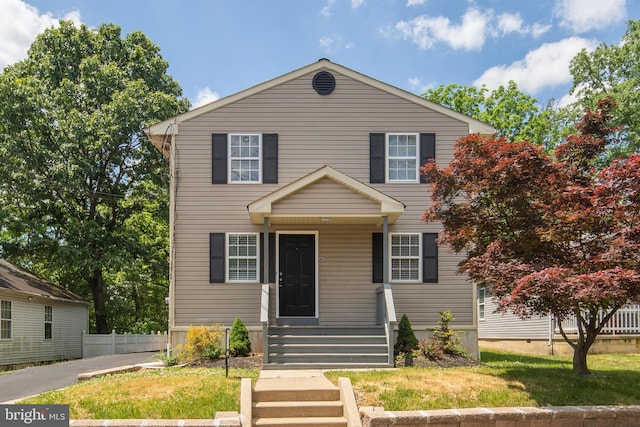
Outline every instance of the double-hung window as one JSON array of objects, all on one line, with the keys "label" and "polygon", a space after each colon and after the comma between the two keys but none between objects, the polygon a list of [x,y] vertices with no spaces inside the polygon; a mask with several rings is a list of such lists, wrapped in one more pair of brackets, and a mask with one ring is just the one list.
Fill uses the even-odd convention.
[{"label": "double-hung window", "polygon": [[229,233],[227,236],[228,257],[227,255],[227,282],[257,282],[259,279],[258,262],[259,257],[258,250],[258,243],[259,233]]},{"label": "double-hung window", "polygon": [[478,319],[480,320],[484,320],[485,318],[485,288],[479,288],[478,291],[478,298],[477,296],[478,304]]},{"label": "double-hung window", "polygon": [[231,134],[229,137],[229,182],[234,183],[261,183],[261,135],[257,134]]},{"label": "double-hung window", "polygon": [[411,234],[391,234],[391,280],[397,282],[417,282],[421,280],[421,234],[417,233]]},{"label": "double-hung window", "polygon": [[44,308],[44,340],[51,340],[52,338],[53,315],[53,306],[45,305]]},{"label": "double-hung window", "polygon": [[12,302],[5,300],[0,300],[0,339],[7,340],[12,339]]},{"label": "double-hung window", "polygon": [[387,178],[387,182],[419,182],[418,164],[419,148],[418,144],[419,138],[417,133],[389,133],[387,136]]}]

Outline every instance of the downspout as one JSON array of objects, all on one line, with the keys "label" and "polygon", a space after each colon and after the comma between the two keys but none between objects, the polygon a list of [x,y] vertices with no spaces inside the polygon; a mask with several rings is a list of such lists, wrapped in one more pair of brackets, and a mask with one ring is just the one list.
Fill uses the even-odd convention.
[{"label": "downspout", "polygon": [[177,184],[178,177],[176,139],[177,129],[177,125],[175,122],[171,127],[170,140],[171,138],[170,149],[170,158],[169,162],[170,176],[169,199],[169,250],[170,254],[169,271],[169,286],[168,321],[169,337],[167,346],[169,350],[173,342],[173,338],[172,330],[175,326],[175,286],[176,282],[175,261],[176,250],[175,245],[175,226],[176,206]]}]

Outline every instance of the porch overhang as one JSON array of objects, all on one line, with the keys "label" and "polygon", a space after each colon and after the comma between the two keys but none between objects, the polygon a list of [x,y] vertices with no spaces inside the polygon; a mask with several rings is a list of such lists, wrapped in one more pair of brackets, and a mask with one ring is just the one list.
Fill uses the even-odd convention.
[{"label": "porch overhang", "polygon": [[[390,225],[405,211],[405,205],[399,201],[329,166],[324,166],[319,169],[288,184],[256,200],[247,206],[253,224],[264,224],[265,218],[269,219],[269,224],[285,224],[306,225],[329,224],[369,224],[382,225],[384,216]],[[354,210],[335,209],[333,203],[326,203],[310,212],[306,212],[299,209],[288,210],[284,209],[275,210],[274,205],[310,187],[324,179],[328,179],[352,192],[354,197]],[[375,209],[364,212],[357,208],[358,200],[376,204]]]}]

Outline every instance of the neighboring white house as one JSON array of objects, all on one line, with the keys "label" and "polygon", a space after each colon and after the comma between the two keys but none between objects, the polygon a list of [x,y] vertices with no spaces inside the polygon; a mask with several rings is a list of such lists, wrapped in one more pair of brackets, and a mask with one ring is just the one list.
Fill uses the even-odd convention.
[{"label": "neighboring white house", "polygon": [[24,269],[0,258],[0,366],[78,358],[82,358],[82,331],[88,328],[89,303],[62,287],[38,277]]},{"label": "neighboring white house", "polygon": [[[553,319],[549,317],[534,317],[530,319],[523,320],[512,313],[502,313],[497,310],[497,304],[489,293],[485,292],[485,288],[479,288],[478,293],[478,344],[483,349],[493,349],[538,354],[571,354],[572,350],[563,340]],[[619,310],[603,329],[589,353],[595,354],[600,353],[640,353],[640,304],[628,304]],[[568,319],[563,322],[563,329],[569,335],[577,333],[575,319]]]}]

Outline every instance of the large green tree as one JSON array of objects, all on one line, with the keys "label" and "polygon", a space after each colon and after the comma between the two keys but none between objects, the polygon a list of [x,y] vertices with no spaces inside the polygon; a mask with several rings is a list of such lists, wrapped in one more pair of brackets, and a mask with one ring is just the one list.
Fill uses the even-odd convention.
[{"label": "large green tree", "polygon": [[[166,181],[162,175],[162,158],[141,132],[144,127],[187,110],[189,101],[181,96],[181,88],[167,73],[168,64],[159,53],[159,48],[139,31],[122,37],[119,26],[106,23],[95,29],[62,21],[59,27],[49,29],[37,37],[25,60],[5,68],[0,77],[0,224],[2,255],[18,262],[92,300],[95,330],[99,333],[109,333],[108,319],[118,318],[107,309],[119,299],[131,301],[133,293],[144,293],[156,280],[166,287],[166,214],[167,208]],[[138,303],[150,300],[138,297]]]},{"label": "large green tree", "polygon": [[584,50],[576,55],[570,65],[570,71],[573,77],[573,85],[572,92],[579,98],[578,103],[584,108],[594,109],[599,99],[607,96],[616,101],[617,107],[613,120],[614,125],[622,126],[620,143],[608,148],[608,160],[618,157],[640,152],[640,20],[636,21],[629,21],[626,32],[619,43],[610,45],[605,43],[600,44],[594,51],[590,52]]},{"label": "large green tree", "polygon": [[570,125],[563,119],[559,108],[552,101],[541,107],[536,99],[522,92],[514,81],[510,81],[507,86],[501,86],[491,91],[485,86],[478,87],[453,84],[440,86],[425,92],[421,96],[429,100],[494,126],[498,131],[498,136],[502,136],[512,141],[530,141],[543,146],[550,150],[570,132]]}]

